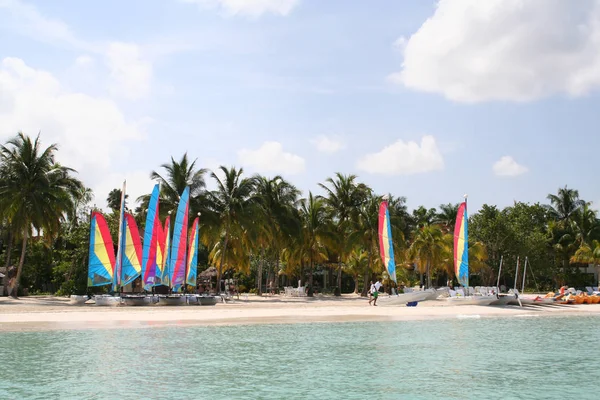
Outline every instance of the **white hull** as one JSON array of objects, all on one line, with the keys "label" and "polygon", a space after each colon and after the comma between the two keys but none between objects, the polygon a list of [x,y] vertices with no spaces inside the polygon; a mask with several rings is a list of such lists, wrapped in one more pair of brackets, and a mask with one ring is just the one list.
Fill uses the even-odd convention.
[{"label": "white hull", "polygon": [[[522,297],[519,296],[517,300],[516,298],[512,300],[507,304],[512,305],[530,305],[534,304],[534,300],[532,298],[528,298]],[[519,300],[520,300],[520,304],[519,304]]]},{"label": "white hull", "polygon": [[140,295],[138,296],[134,295],[132,296],[123,296],[122,299],[123,304],[127,306],[148,306],[153,304],[151,296],[146,296]]},{"label": "white hull", "polygon": [[403,305],[412,302],[424,301],[430,296],[432,296],[431,292],[423,291],[418,292],[402,293],[402,294],[386,296],[384,295],[380,295],[377,301],[378,305],[391,305],[389,306],[398,305]]},{"label": "white hull", "polygon": [[493,301],[490,305],[497,306],[501,306],[508,305],[508,304],[516,299],[516,296],[513,294],[509,294],[507,295],[500,295],[500,296],[497,300]]},{"label": "white hull", "polygon": [[218,299],[214,296],[202,295],[188,295],[187,298],[188,304],[193,305],[216,305]]},{"label": "white hull", "polygon": [[180,295],[164,295],[159,297],[158,305],[171,306],[176,306],[185,305],[186,303],[186,296]]},{"label": "white hull", "polygon": [[456,297],[449,297],[444,300],[453,305],[475,305],[486,306],[497,300],[496,296],[460,296]]},{"label": "white hull", "polygon": [[90,298],[86,295],[71,295],[70,298],[70,304],[80,306],[85,304],[89,299]]},{"label": "white hull", "polygon": [[121,303],[121,298],[119,297],[103,295],[99,295],[101,296],[94,296],[95,304],[98,306],[119,306]]}]

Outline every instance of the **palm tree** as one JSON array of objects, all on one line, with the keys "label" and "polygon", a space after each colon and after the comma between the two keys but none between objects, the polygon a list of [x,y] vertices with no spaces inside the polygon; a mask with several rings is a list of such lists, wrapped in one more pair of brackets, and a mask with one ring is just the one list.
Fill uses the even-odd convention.
[{"label": "palm tree", "polygon": [[315,263],[327,261],[326,243],[332,241],[333,236],[326,209],[325,202],[322,198],[313,196],[310,191],[307,199],[302,199],[300,203],[300,219],[302,224],[302,228],[299,246],[303,249],[302,254],[306,255],[309,267],[309,285],[313,287],[313,275]]},{"label": "palm tree", "polygon": [[598,269],[600,265],[600,241],[594,239],[591,244],[586,243],[584,242],[577,250],[570,260],[571,263],[584,263],[593,264],[596,269]]},{"label": "palm tree", "polygon": [[347,254],[345,243],[349,232],[349,225],[358,218],[359,206],[366,200],[367,196],[371,193],[371,189],[363,183],[356,183],[357,175],[344,175],[338,172],[334,178],[327,178],[324,184],[320,183],[319,186],[327,192],[324,199],[330,213],[331,218],[337,223],[337,239],[339,253],[338,266],[337,287],[341,292],[342,266],[343,259]]},{"label": "palm tree", "polygon": [[551,216],[552,217],[563,224],[563,226],[568,226],[576,212],[585,205],[585,201],[579,199],[579,194],[577,190],[573,189],[569,189],[565,186],[564,188],[559,188],[557,195],[549,194],[547,197],[551,204],[546,206]]},{"label": "palm tree", "polygon": [[235,167],[227,168],[223,166],[218,168],[224,175],[222,180],[214,171],[210,175],[214,179],[217,186],[216,190],[209,192],[207,196],[207,207],[214,218],[216,231],[214,237],[218,237],[220,242],[220,260],[217,269],[217,278],[219,283],[221,277],[230,239],[232,235],[239,237],[245,232],[252,223],[253,219],[253,215],[256,215],[256,198],[254,195],[254,189],[255,183],[253,179],[243,178],[243,168],[237,169]]},{"label": "palm tree", "polygon": [[431,287],[431,276],[432,268],[443,265],[448,256],[448,241],[439,225],[426,225],[415,232],[414,239],[409,249],[409,257],[417,264],[420,274],[426,273],[427,287]]},{"label": "palm tree", "polygon": [[359,214],[357,219],[354,224],[352,233],[349,242],[359,244],[362,249],[367,253],[367,268],[364,274],[364,282],[362,296],[367,296],[369,276],[373,271],[373,264],[379,260],[379,240],[378,236],[379,230],[379,208],[381,201],[381,197],[370,195],[366,201],[359,207]]},{"label": "palm tree", "polygon": [[73,177],[74,170],[56,163],[55,156],[58,147],[55,143],[43,149],[38,136],[33,140],[22,133],[18,134],[0,147],[0,162],[4,179],[0,182],[0,208],[3,212],[12,222],[15,236],[21,237],[22,243],[21,253],[14,283],[10,295],[16,298],[26,254],[28,239],[33,228],[39,232],[43,231],[45,236],[49,238],[59,230],[60,222],[74,210],[75,201],[83,186],[81,182]]},{"label": "palm tree", "polygon": [[[350,252],[346,262],[347,266],[347,271],[353,278],[355,283],[354,294],[358,294],[359,286],[359,277],[362,273],[364,276],[366,271],[368,274],[369,266],[369,257],[366,251],[364,251],[359,245]],[[365,281],[365,286],[367,286]]]},{"label": "palm tree", "polygon": [[574,233],[574,239],[580,246],[584,243],[589,243],[600,234],[600,222],[597,217],[597,212],[591,208],[591,203],[587,202],[573,215],[571,226],[571,228]]},{"label": "palm tree", "polygon": [[[110,191],[106,199],[108,206],[114,213],[118,213],[121,208],[121,204],[122,190],[117,188],[115,188]],[[125,194],[125,200],[127,200],[129,194]]]},{"label": "palm tree", "polygon": [[262,271],[265,250],[270,244],[276,259],[276,270],[278,270],[280,251],[286,241],[292,236],[298,236],[300,228],[298,214],[295,208],[300,192],[295,186],[286,181],[280,176],[276,176],[270,179],[256,174],[253,178],[256,195],[256,202],[260,216],[258,223],[252,225],[256,233],[256,241],[260,248],[260,255],[258,277],[258,294],[262,294]]},{"label": "palm tree", "polygon": [[[180,195],[187,186],[190,190],[190,212],[204,211],[201,203],[205,193],[206,183],[204,177],[208,170],[196,168],[196,160],[190,162],[186,152],[178,162],[171,156],[171,162],[163,164],[160,167],[164,169],[166,173],[162,175],[156,171],[151,171],[150,178],[159,181],[161,193],[161,214],[170,210],[175,210],[178,204]],[[142,202],[142,209],[147,209],[150,197],[150,194],[139,197],[138,201]]]},{"label": "palm tree", "polygon": [[442,226],[446,232],[453,232],[456,221],[459,205],[460,204],[453,204],[449,203],[447,204],[441,204],[439,208],[440,210],[436,215],[434,221],[436,223],[442,225]]},{"label": "palm tree", "polygon": [[431,225],[435,223],[437,215],[435,208],[428,209],[423,206],[421,206],[414,210],[411,217],[413,227],[422,227],[427,225]]}]

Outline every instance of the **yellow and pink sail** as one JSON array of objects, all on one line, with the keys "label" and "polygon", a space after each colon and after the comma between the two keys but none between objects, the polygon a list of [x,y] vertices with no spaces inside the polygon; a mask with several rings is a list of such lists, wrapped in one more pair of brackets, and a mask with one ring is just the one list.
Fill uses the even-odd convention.
[{"label": "yellow and pink sail", "polygon": [[379,236],[380,254],[384,265],[391,280],[396,281],[396,269],[393,246],[392,235],[392,231],[390,217],[387,200],[383,200],[380,205],[379,212],[379,231],[378,229]]},{"label": "yellow and pink sail", "polygon": [[459,206],[458,210],[454,233],[454,257],[455,275],[460,285],[467,287],[469,286],[468,250],[468,225],[467,204],[466,200]]},{"label": "yellow and pink sail", "polygon": [[193,223],[192,228],[190,232],[190,236],[188,250],[188,259],[186,278],[186,284],[190,285],[195,287],[197,283],[197,275],[198,253],[198,248],[199,242],[198,238],[199,230],[199,217],[196,217]]},{"label": "yellow and pink sail", "polygon": [[177,292],[184,284],[186,280],[186,268],[187,264],[186,259],[187,236],[188,228],[189,200],[189,187],[186,187],[181,195],[176,213],[173,234],[173,239],[170,258],[171,286]]},{"label": "yellow and pink sail", "polygon": [[88,267],[88,286],[101,286],[111,284],[113,280],[115,264],[114,244],[105,218],[100,212],[95,211],[91,213],[90,228],[89,254]]}]

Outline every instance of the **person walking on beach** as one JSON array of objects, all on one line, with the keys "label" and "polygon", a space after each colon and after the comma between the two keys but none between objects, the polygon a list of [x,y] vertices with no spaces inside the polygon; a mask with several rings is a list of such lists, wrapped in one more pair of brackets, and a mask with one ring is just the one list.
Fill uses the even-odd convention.
[{"label": "person walking on beach", "polygon": [[[371,302],[373,302],[373,306],[376,306],[376,304],[378,296],[378,289],[376,285],[371,281],[371,286],[369,292],[372,297],[369,301],[369,305],[371,305]],[[379,281],[376,282],[379,283]]]}]

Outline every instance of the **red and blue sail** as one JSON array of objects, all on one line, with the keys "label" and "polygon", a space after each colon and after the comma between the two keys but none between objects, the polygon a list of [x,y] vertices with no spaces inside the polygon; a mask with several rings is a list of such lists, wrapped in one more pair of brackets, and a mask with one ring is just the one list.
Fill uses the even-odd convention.
[{"label": "red and blue sail", "polygon": [[396,283],[396,269],[393,246],[391,223],[387,200],[383,200],[380,205],[379,212],[379,236],[380,254],[384,265],[390,278]]},{"label": "red and blue sail", "polygon": [[124,286],[130,283],[141,275],[142,246],[138,228],[134,216],[128,213],[125,213],[122,242],[123,250],[122,255],[121,286]]},{"label": "red and blue sail", "polygon": [[113,241],[106,221],[104,217],[101,213],[95,211],[91,213],[90,228],[89,254],[88,271],[88,286],[101,286],[111,284],[113,279],[115,264],[115,258]]},{"label": "red and blue sail", "polygon": [[173,239],[171,251],[170,267],[171,273],[171,286],[174,290],[178,290],[185,282],[186,264],[186,255],[189,207],[189,187],[186,187],[180,198],[176,214],[173,233]]},{"label": "red and blue sail", "polygon": [[198,246],[199,242],[198,238],[199,230],[199,217],[196,217],[193,223],[190,233],[187,270],[186,279],[186,284],[196,287],[197,283],[197,275],[198,253]]},{"label": "red and blue sail", "polygon": [[454,257],[455,275],[460,285],[467,287],[469,286],[468,251],[468,226],[467,203],[465,202],[461,203],[458,210],[454,234]]},{"label": "red and blue sail", "polygon": [[159,218],[159,185],[156,184],[151,195],[147,212],[146,217],[143,242],[142,267],[141,273],[144,290],[150,290],[155,283],[158,266],[157,261],[157,254],[159,238],[162,229]]}]

